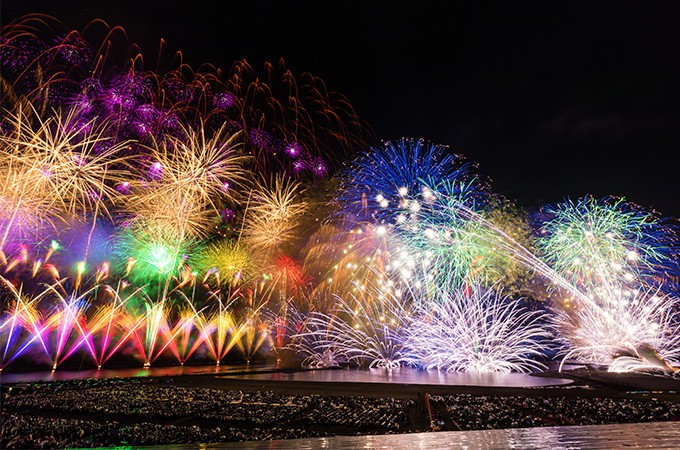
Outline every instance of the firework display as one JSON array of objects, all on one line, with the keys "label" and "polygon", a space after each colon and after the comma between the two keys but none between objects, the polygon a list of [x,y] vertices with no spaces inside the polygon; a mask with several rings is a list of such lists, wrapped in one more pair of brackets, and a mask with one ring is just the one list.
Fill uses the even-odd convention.
[{"label": "firework display", "polygon": [[297,78],[284,64],[266,64],[262,74],[241,60],[228,73],[205,65],[199,70],[160,59],[155,70],[144,69],[142,55],[127,43],[123,31],[97,22],[80,33],[42,16],[28,16],[5,26],[0,35],[0,108],[0,369],[118,365],[209,364],[281,357],[287,349],[305,367],[353,366],[477,372],[528,372],[542,370],[552,358],[602,364],[612,371],[657,370],[677,372],[680,361],[677,238],[673,223],[620,198],[566,200],[532,215],[495,192],[473,164],[446,146],[409,138],[379,144],[342,95],[327,91],[322,81],[306,72]]},{"label": "firework display", "polygon": [[569,296],[557,297],[554,302],[556,313],[551,319],[560,331],[558,335],[567,356],[604,364],[616,371],[638,366],[674,367],[680,363],[677,352],[680,322],[675,318],[678,311],[677,300],[673,295],[676,288],[677,260],[674,259],[676,242],[672,234],[676,230],[657,216],[619,198],[598,199],[586,197],[575,201],[568,199],[556,205],[547,206],[537,242],[539,250],[554,268],[587,295],[591,302],[574,305]]}]

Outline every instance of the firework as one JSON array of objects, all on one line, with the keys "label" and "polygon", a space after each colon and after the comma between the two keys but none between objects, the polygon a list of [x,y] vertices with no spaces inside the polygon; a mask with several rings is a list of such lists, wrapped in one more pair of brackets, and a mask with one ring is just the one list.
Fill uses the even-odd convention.
[{"label": "firework", "polygon": [[422,304],[415,313],[408,331],[407,344],[414,353],[419,365],[426,369],[480,373],[493,372],[507,373],[512,372],[532,372],[546,367],[536,359],[544,357],[551,337],[547,313],[539,310],[530,310],[518,299],[514,299],[496,290],[475,285],[467,290],[441,290],[437,293],[440,298],[430,304]]},{"label": "firework", "polygon": [[368,152],[357,158],[340,174],[341,181],[336,199],[339,214],[348,218],[352,222],[367,220],[374,220],[381,223],[394,221],[393,210],[404,203],[404,197],[418,195],[428,184],[468,180],[472,178],[469,172],[470,166],[461,156],[451,153],[446,146],[431,144],[423,140],[403,139],[395,143],[387,141],[382,148],[373,148]]},{"label": "firework", "polygon": [[40,344],[44,353],[48,354],[48,346],[44,334],[45,328],[42,324],[42,315],[38,305],[41,299],[40,297],[26,298],[23,292],[3,277],[0,277],[3,289],[3,296],[8,297],[8,308],[3,311],[3,317],[0,326],[0,335],[2,346],[2,357],[0,370],[7,366],[15,359],[23,355],[32,344]]},{"label": "firework", "polygon": [[248,201],[244,223],[244,235],[249,246],[267,253],[278,251],[290,243],[297,237],[296,230],[302,215],[308,210],[308,205],[303,196],[304,190],[300,182],[291,179],[282,174],[278,174],[268,178],[260,178]]},{"label": "firework", "polygon": [[672,257],[676,239],[673,234],[674,228],[659,218],[622,198],[609,197],[598,199],[591,197],[584,197],[574,201],[568,199],[553,206],[546,207],[545,212],[548,218],[542,222],[537,243],[540,254],[559,272],[576,284],[586,289],[599,285],[610,283],[629,282],[640,278],[657,286],[669,281],[667,275],[677,271],[676,264]]},{"label": "firework", "polygon": [[236,135],[226,135],[224,128],[217,131],[212,137],[208,138],[203,128],[199,126],[198,131],[187,128],[182,138],[168,136],[165,140],[153,147],[150,158],[137,179],[129,182],[132,193],[128,197],[126,208],[132,215],[134,219],[143,223],[147,226],[165,230],[172,229],[177,236],[205,236],[215,225],[222,204],[236,201],[242,186],[246,181],[246,173],[243,167],[248,158],[239,153]]},{"label": "firework", "polygon": [[[116,289],[108,285],[102,285],[103,302],[95,307],[95,312],[87,320],[87,327],[96,351],[95,357],[98,370],[127,343],[132,336],[142,325],[142,319],[135,321],[133,317],[133,307],[127,303],[134,304],[136,298],[143,295],[141,289],[134,289],[126,293],[126,284],[118,281]],[[134,323],[133,327],[126,328],[124,324]]]},{"label": "firework", "polygon": [[416,361],[410,350],[403,341],[412,316],[406,302],[390,290],[378,285],[370,285],[355,296],[349,296],[347,300],[337,297],[335,310],[329,314],[318,312],[311,315],[305,323],[305,332],[294,335],[299,341],[297,348],[307,354],[307,363],[319,364],[344,358],[350,363],[380,368],[394,368],[407,365],[413,365]]},{"label": "firework", "polygon": [[128,175],[124,168],[127,158],[118,154],[125,143],[112,144],[105,134],[105,128],[96,128],[92,122],[81,123],[72,109],[65,113],[60,110],[53,111],[51,117],[43,119],[34,108],[21,107],[10,116],[12,133],[0,137],[0,148],[3,164],[0,168],[7,177],[3,187],[2,199],[7,205],[3,237],[0,244],[4,245],[11,229],[25,220],[27,215],[34,216],[33,222],[39,224],[46,219],[53,221],[57,219],[67,221],[71,215],[84,219],[92,215],[93,225],[99,215],[109,215],[109,209],[119,194],[113,187]]},{"label": "firework", "polygon": [[115,250],[118,256],[118,270],[127,276],[131,276],[133,280],[148,281],[162,279],[177,274],[190,253],[192,241],[178,239],[173,230],[136,227],[131,226],[122,231],[117,240]]},{"label": "firework", "polygon": [[274,259],[272,264],[267,268],[267,289],[262,293],[269,298],[268,302],[272,304],[278,304],[284,307],[291,303],[300,304],[308,302],[310,291],[313,286],[313,280],[304,270],[302,266],[294,259],[286,255],[277,255]]},{"label": "firework", "polygon": [[585,196],[576,202],[568,200],[546,209],[548,216],[539,232],[538,246],[544,258],[590,298],[592,302],[572,304],[570,297],[560,298],[552,304],[556,311],[555,324],[559,328],[564,358],[570,357],[605,365],[616,370],[631,369],[649,359],[641,356],[639,349],[650,347],[657,361],[665,361],[665,366],[669,367],[677,362],[677,340],[674,336],[677,326],[672,318],[677,306],[672,296],[661,292],[674,262],[670,256],[674,242],[668,239],[673,228],[666,228],[658,218],[621,198],[597,199]]},{"label": "firework", "polygon": [[339,156],[350,154],[355,149],[375,140],[368,126],[358,117],[351,104],[343,95],[329,90],[322,80],[308,72],[296,77],[281,58],[276,65],[265,61],[263,72],[257,71],[247,60],[236,61],[223,81],[221,74],[205,74],[205,78],[217,80],[214,90],[215,94],[210,115],[215,118],[232,120],[233,126],[247,131],[246,150],[255,156],[255,171],[261,173],[283,170],[297,178],[301,177],[322,178],[330,172],[329,165],[339,165],[342,161]]},{"label": "firework", "polygon": [[285,344],[285,348],[292,350],[296,356],[301,359],[301,366],[307,368],[322,368],[339,367],[348,363],[348,357],[343,346],[335,344],[328,332],[333,330],[332,322],[328,320],[328,316],[314,312],[303,314],[293,308],[288,308],[288,315],[285,319],[285,336],[291,340]]},{"label": "firework", "polygon": [[204,282],[211,276],[214,276],[218,285],[235,286],[246,283],[253,279],[260,265],[252,253],[244,245],[233,239],[223,239],[208,245],[201,249],[196,257],[196,265],[197,269],[204,273],[206,278]]},{"label": "firework", "polygon": [[680,364],[680,324],[676,317],[679,305],[677,299],[652,288],[640,289],[632,289],[620,284],[616,289],[598,289],[596,293],[598,302],[603,308],[570,307],[568,303],[561,303],[551,320],[560,332],[557,337],[562,346],[562,362],[572,359],[592,364],[603,365],[614,371],[620,371],[654,367],[665,371],[670,370],[677,371]]},{"label": "firework", "polygon": [[[305,367],[361,366],[391,368],[409,365],[429,369],[476,372],[529,372],[541,369],[549,339],[558,344],[561,361],[573,358],[619,371],[654,369],[676,372],[679,361],[676,280],[678,273],[675,228],[670,222],[618,198],[569,200],[544,208],[534,236],[524,211],[491,190],[488,183],[463,156],[422,139],[404,139],[375,146],[368,142],[372,137],[343,96],[327,90],[322,80],[306,73],[297,78],[282,64],[266,63],[262,74],[242,60],[225,71],[207,65],[196,71],[185,64],[165,72],[144,69],[142,55],[124,39],[124,31],[98,22],[82,33],[59,26],[44,16],[31,16],[3,28],[0,39],[1,90],[0,171],[1,369],[23,357],[58,368],[77,355],[101,368],[113,358],[133,356],[146,367],[166,359],[179,364],[201,359],[219,364],[231,354],[249,362],[259,356],[293,350]],[[338,171],[341,160],[357,149],[366,149]],[[99,44],[91,41],[95,27],[104,27]],[[546,301],[533,304],[519,293]]]}]

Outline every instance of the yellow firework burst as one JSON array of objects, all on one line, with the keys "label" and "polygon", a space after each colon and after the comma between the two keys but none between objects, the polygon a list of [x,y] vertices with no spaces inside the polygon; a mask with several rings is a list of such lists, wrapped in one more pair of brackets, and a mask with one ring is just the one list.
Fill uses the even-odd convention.
[{"label": "yellow firework burst", "polygon": [[249,244],[256,248],[267,252],[277,250],[289,243],[297,236],[296,230],[302,216],[309,208],[309,204],[303,197],[304,189],[299,181],[287,177],[283,174],[279,173],[274,176],[260,178],[256,183],[249,200],[244,225],[244,232]]},{"label": "yellow firework burst", "polygon": [[230,239],[226,239],[214,243],[207,246],[201,250],[197,258],[197,265],[205,274],[206,278],[213,274],[216,277],[219,283],[231,286],[246,283],[251,280],[259,265],[252,252],[235,240]]},{"label": "yellow firework burst", "polygon": [[133,193],[127,207],[137,218],[146,222],[150,221],[158,226],[175,228],[179,235],[205,235],[212,226],[221,202],[235,202],[247,181],[245,165],[249,158],[241,154],[238,134],[228,135],[223,126],[210,137],[206,136],[206,130],[201,126],[196,129],[185,127],[181,137],[169,136],[151,147],[151,158],[141,179],[132,184]]},{"label": "yellow firework burst", "polygon": [[4,246],[9,229],[31,221],[35,226],[58,218],[66,220],[71,217],[83,218],[90,215],[109,214],[109,208],[118,194],[113,186],[128,176],[125,164],[127,159],[119,153],[128,144],[124,142],[113,143],[106,133],[106,128],[91,121],[81,121],[74,110],[53,110],[48,118],[43,118],[33,106],[29,105],[19,107],[7,116],[12,132],[0,137],[0,173],[3,180],[0,184],[5,228],[2,241]]}]

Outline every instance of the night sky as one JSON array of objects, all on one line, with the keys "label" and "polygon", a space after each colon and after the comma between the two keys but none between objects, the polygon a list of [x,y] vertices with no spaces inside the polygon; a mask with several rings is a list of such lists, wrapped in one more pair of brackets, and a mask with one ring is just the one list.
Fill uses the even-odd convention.
[{"label": "night sky", "polygon": [[[181,50],[187,63],[195,67],[205,62],[227,69],[237,60],[245,59],[255,68],[282,58],[294,73],[309,72],[325,80],[328,89],[345,95],[379,139],[422,138],[445,146],[479,164],[478,171],[492,179],[492,188],[528,208],[570,197],[616,195],[670,217],[680,217],[679,187],[680,101],[680,3],[676,2],[516,2],[453,2],[405,3],[357,1],[325,2],[242,1],[238,2],[182,2],[182,7],[164,2],[145,0],[108,2],[4,0],[0,5],[0,19],[3,25],[27,12],[44,12],[77,29],[96,17],[125,29],[130,41],[140,43],[145,54],[156,55],[161,38],[166,41],[166,50]],[[192,5],[223,5],[220,10]]]}]

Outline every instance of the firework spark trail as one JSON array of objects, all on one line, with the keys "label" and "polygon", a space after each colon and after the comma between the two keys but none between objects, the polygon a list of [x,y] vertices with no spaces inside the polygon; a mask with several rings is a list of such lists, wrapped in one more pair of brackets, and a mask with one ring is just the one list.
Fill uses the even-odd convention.
[{"label": "firework spark trail", "polygon": [[[157,354],[160,355],[169,348],[181,365],[194,353],[208,336],[205,332],[207,324],[204,315],[204,311],[208,308],[208,304],[202,308],[197,310],[195,306],[195,290],[193,288],[191,297],[178,289],[189,282],[195,287],[195,276],[189,275],[190,280],[185,280],[177,284],[171,293],[176,292],[187,306],[179,310],[177,319],[173,327],[165,332],[165,344],[158,350]],[[192,337],[192,332],[196,330],[201,330],[195,338],[190,348],[188,343]]]},{"label": "firework spark trail", "polygon": [[[56,312],[50,315],[46,321],[47,327],[56,331],[54,347],[52,351],[53,371],[57,368],[63,361],[85,344],[87,351],[95,362],[97,357],[90,334],[86,327],[87,326],[85,313],[91,305],[92,300],[91,296],[99,286],[95,285],[81,293],[71,292],[66,295],[62,294],[63,289],[57,289],[57,286],[62,287],[65,280],[61,280],[53,285],[47,286],[44,292],[40,296],[54,295],[57,300]],[[72,335],[74,330],[76,333],[68,350],[66,346]]]},{"label": "firework spark trail", "polygon": [[[46,355],[50,357],[54,369],[84,344],[89,354],[96,360],[95,350],[88,331],[80,319],[85,319],[85,312],[89,306],[89,296],[95,288],[78,295],[74,293],[65,295],[56,287],[61,287],[63,280],[57,282],[53,285],[49,285],[41,292],[27,302],[23,300],[21,291],[16,290],[6,279],[2,278],[3,282],[9,287],[16,302],[15,311],[3,323],[0,329],[9,328],[3,358],[4,366],[22,353],[35,341],[39,341]],[[30,335],[22,347],[9,358],[8,354],[15,334],[15,328],[19,323]],[[47,316],[42,321],[34,309],[37,304],[49,296],[56,296],[57,304]],[[72,344],[67,348],[69,340]]]},{"label": "firework spark trail", "polygon": [[313,244],[307,247],[305,265],[309,273],[316,273],[322,276],[308,296],[317,307],[325,311],[332,309],[334,295],[343,298],[352,295],[358,295],[359,291],[373,284],[379,284],[381,288],[391,290],[396,293],[412,290],[414,281],[410,275],[415,272],[415,265],[422,262],[403,243],[403,238],[391,228],[370,223],[361,223],[346,231],[337,226],[323,227],[311,240]]},{"label": "firework spark trail", "polygon": [[236,331],[238,327],[234,313],[221,305],[219,308],[208,315],[206,326],[203,329],[203,333],[208,335],[206,341],[216,365],[219,365],[229,352],[233,348],[240,337]]},{"label": "firework spark trail", "polygon": [[[177,264],[173,264],[170,268],[165,265],[158,267],[158,283],[156,300],[152,302],[149,298],[144,304],[146,314],[144,315],[146,326],[144,330],[144,352],[145,358],[144,367],[148,368],[156,359],[168,349],[180,360],[181,359],[175,338],[184,331],[182,327],[171,327],[173,309],[174,305],[170,295],[176,292],[188,303],[193,310],[190,321],[184,324],[193,326],[195,318],[199,313],[193,307],[193,288],[195,284],[195,277],[185,265],[183,259]],[[192,284],[192,299],[177,289],[188,284]],[[173,277],[174,270],[179,270],[181,278]],[[165,343],[159,342],[161,338],[165,338]],[[174,280],[174,285],[171,289]]]},{"label": "firework spark trail", "polygon": [[265,343],[275,346],[270,334],[270,331],[265,319],[267,309],[271,296],[268,292],[266,277],[260,281],[254,280],[250,287],[242,292],[240,300],[245,301],[246,305],[237,316],[237,327],[230,341],[235,342],[236,346],[248,364]]},{"label": "firework spark trail", "polygon": [[[47,327],[42,324],[40,314],[37,308],[37,304],[40,300],[41,296],[32,298],[28,301],[25,301],[22,291],[18,289],[4,277],[0,277],[3,283],[9,290],[14,301],[14,307],[13,311],[7,310],[5,313],[5,319],[0,325],[0,333],[6,334],[5,341],[0,370],[5,367],[22,354],[35,340],[39,341],[45,354],[49,354],[48,345],[42,333],[46,331]],[[22,328],[28,333],[30,337],[21,348],[13,352],[14,344],[18,343],[18,336]]]},{"label": "firework spark trail", "polygon": [[[201,335],[199,339],[205,342],[206,347],[216,365],[219,365],[221,361],[236,344],[240,336],[236,336],[236,331],[238,327],[234,304],[242,300],[241,286],[229,285],[223,286],[220,280],[220,271],[212,267],[207,271],[202,283],[208,290],[208,303],[213,303],[212,307],[206,308],[206,312],[197,323]],[[216,281],[216,286],[213,290],[208,283],[213,277]],[[227,296],[222,294],[227,291]],[[214,302],[218,303],[215,308]]]},{"label": "firework spark trail", "polygon": [[113,301],[110,301],[98,307],[96,312],[88,321],[88,328],[93,339],[97,334],[101,334],[96,359],[98,369],[125,344],[131,335],[130,332],[119,338],[113,348],[109,348],[114,339],[114,332],[122,328],[122,323],[124,323],[128,313],[127,309],[128,307],[127,303],[141,293],[142,288],[135,289],[124,297],[121,295],[126,285],[123,281],[118,281],[115,291],[109,284],[104,286],[105,295],[113,297]]},{"label": "firework spark trail", "polygon": [[[468,220],[479,224],[494,233],[479,233],[475,237],[487,242],[494,248],[528,267],[538,274],[572,295],[586,305],[599,309],[598,305],[585,293],[580,290],[571,282],[562,276],[557,271],[519,243],[504,231],[478,213],[455,198],[450,197],[446,199],[449,203],[441,210],[437,212],[446,220]],[[431,190],[436,193],[436,189]]]},{"label": "firework spark trail", "polygon": [[344,96],[328,90],[322,79],[307,73],[297,78],[281,59],[278,65],[266,62],[264,73],[260,74],[245,60],[235,62],[225,81],[217,83],[213,115],[233,117],[239,127],[247,132],[248,151],[255,155],[255,172],[269,173],[281,167],[297,176],[308,174],[315,178],[325,176],[328,170],[325,158],[348,153],[363,145],[366,140],[374,140],[369,127],[360,120],[351,105]]},{"label": "firework spark trail", "polygon": [[337,346],[328,346],[329,336],[326,332],[329,328],[319,329],[318,326],[325,326],[330,323],[322,317],[318,320],[310,321],[313,316],[318,315],[318,311],[303,312],[293,305],[289,305],[283,313],[269,310],[267,321],[271,324],[282,324],[281,334],[285,340],[280,343],[281,349],[289,349],[293,351],[297,358],[301,358],[301,366],[307,368],[320,368],[337,367],[347,362],[347,355]]}]

